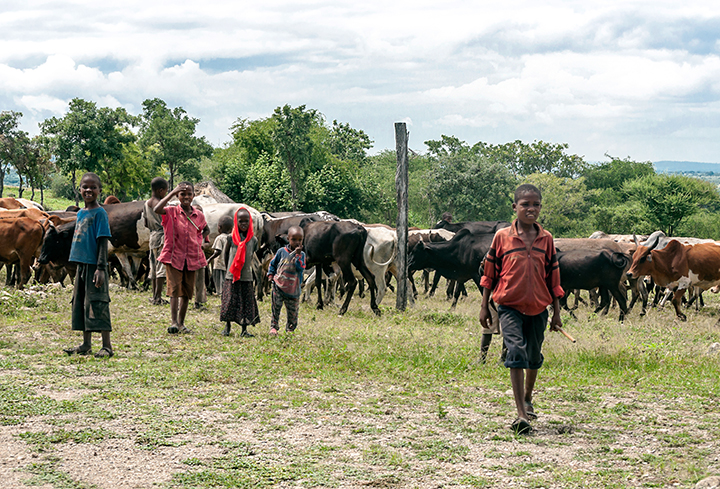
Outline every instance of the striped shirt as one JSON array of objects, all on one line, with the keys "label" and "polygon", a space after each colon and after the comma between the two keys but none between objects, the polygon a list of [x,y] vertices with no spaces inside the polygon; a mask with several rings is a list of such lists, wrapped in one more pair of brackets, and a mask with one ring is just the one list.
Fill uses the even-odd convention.
[{"label": "striped shirt", "polygon": [[562,297],[564,292],[560,284],[560,272],[552,235],[536,223],[538,233],[529,253],[524,242],[517,232],[517,219],[511,226],[500,230],[496,233],[486,259],[481,286],[493,290],[493,299],[496,303],[513,308],[528,316],[534,316],[544,311],[547,306],[553,302],[553,297]]}]

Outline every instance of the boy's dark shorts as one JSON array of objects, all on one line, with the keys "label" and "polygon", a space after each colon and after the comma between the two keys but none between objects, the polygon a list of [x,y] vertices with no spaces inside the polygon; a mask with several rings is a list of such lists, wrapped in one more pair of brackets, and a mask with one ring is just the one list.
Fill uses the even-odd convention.
[{"label": "boy's dark shorts", "polygon": [[72,301],[72,330],[88,332],[112,331],[109,307],[110,302],[107,271],[103,285],[99,288],[95,287],[93,280],[97,265],[78,263]]},{"label": "boy's dark shorts", "polygon": [[535,316],[527,316],[513,308],[499,305],[498,310],[503,337],[508,351],[504,365],[508,368],[538,369],[542,366],[544,359],[541,350],[544,339],[544,331],[546,327],[548,318],[548,311],[546,310]]},{"label": "boy's dark shorts", "polygon": [[179,270],[166,263],[167,286],[167,295],[170,297],[186,297],[189,301],[193,296],[195,284],[195,277],[196,271],[190,271],[186,269]]}]

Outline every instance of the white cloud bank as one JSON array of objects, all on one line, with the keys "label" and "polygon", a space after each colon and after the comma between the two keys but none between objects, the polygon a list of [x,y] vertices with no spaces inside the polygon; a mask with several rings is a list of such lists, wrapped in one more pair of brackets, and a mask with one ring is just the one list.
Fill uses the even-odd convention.
[{"label": "white cloud bank", "polygon": [[229,127],[235,119],[267,117],[277,105],[306,105],[367,132],[375,141],[375,151],[394,147],[394,121],[410,121],[410,145],[417,150],[424,149],[422,141],[452,134],[471,143],[537,139],[570,143],[570,151],[600,161],[605,153],[642,160],[669,159],[720,162],[720,6],[713,2],[554,1],[462,2],[407,1],[401,2],[290,1],[250,5],[245,2],[91,1],[13,1],[5,2],[0,17],[0,110],[22,110],[24,129],[36,134],[38,121],[65,113],[69,100],[77,96],[105,106],[122,106],[138,114],[144,99],[158,97],[202,120],[199,129],[215,146],[229,140]]}]

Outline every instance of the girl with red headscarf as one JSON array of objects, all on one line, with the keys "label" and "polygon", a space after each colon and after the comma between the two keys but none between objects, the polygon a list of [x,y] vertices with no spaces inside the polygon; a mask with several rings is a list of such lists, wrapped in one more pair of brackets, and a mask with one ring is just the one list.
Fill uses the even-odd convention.
[{"label": "girl with red headscarf", "polygon": [[260,323],[258,308],[254,293],[252,269],[253,253],[257,250],[258,240],[254,235],[252,218],[248,210],[242,207],[236,211],[234,218],[234,224],[231,237],[227,242],[223,252],[228,269],[222,289],[220,320],[227,324],[222,334],[229,337],[231,329],[231,322],[238,324],[242,327],[241,337],[252,337],[253,335],[247,331],[247,326]]}]

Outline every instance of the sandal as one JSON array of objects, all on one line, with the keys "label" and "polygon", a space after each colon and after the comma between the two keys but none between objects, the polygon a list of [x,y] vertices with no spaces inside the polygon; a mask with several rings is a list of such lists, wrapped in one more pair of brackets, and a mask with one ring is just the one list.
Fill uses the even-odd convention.
[{"label": "sandal", "polygon": [[167,330],[169,334],[178,334],[179,330],[180,329],[176,326],[175,325],[168,327],[168,329]]},{"label": "sandal", "polygon": [[253,338],[254,336],[253,334],[248,332],[249,331],[243,331],[242,333],[241,331],[240,337],[245,338]]},{"label": "sandal", "polygon": [[92,350],[93,349],[89,348],[86,350],[81,349],[81,346],[80,346],[69,348],[63,349],[63,350],[66,354],[72,356],[70,355],[76,354],[82,356],[90,355],[92,354]]},{"label": "sandal", "polygon": [[530,424],[527,420],[521,418],[517,418],[511,425],[511,429],[515,434],[520,435],[530,434],[532,432],[532,428]]},{"label": "sandal", "polygon": [[113,350],[110,349],[106,347],[102,347],[94,356],[96,358],[111,358],[114,354]]},{"label": "sandal", "polygon": [[185,326],[181,326],[178,331],[179,334],[193,334],[194,332],[190,329]]},{"label": "sandal", "polygon": [[278,336],[278,330],[275,328],[271,328],[270,331],[270,336]]},{"label": "sandal", "polygon": [[527,415],[529,420],[537,420],[538,417],[534,410],[534,408],[531,402],[525,401],[525,407]]}]

